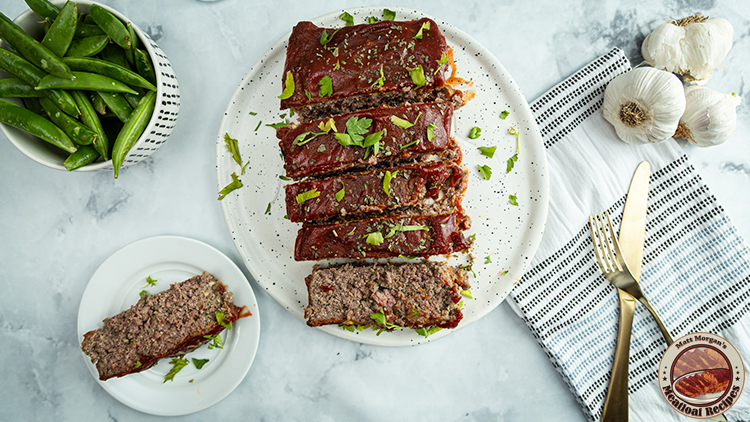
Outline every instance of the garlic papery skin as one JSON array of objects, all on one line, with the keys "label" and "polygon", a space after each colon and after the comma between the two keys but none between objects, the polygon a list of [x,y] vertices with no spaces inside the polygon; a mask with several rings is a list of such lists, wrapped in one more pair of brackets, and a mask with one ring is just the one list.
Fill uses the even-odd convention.
[{"label": "garlic papery skin", "polygon": [[710,78],[710,73],[720,65],[731,48],[734,33],[732,25],[726,20],[721,18],[708,18],[699,14],[678,20],[672,20],[659,26],[644,40],[641,50],[644,60],[656,68],[665,70],[681,75],[689,74],[689,80],[701,81]]},{"label": "garlic papery skin", "polygon": [[681,119],[674,137],[680,137],[697,146],[704,147],[718,145],[726,141],[735,130],[737,121],[736,108],[741,102],[740,97],[735,94],[725,94],[717,92],[709,88],[698,86],[690,86],[685,89],[686,105],[685,111]]},{"label": "garlic papery skin", "polygon": [[642,67],[618,76],[609,83],[605,91],[602,110],[604,118],[613,125],[619,138],[630,144],[638,144],[659,143],[669,138],[674,134],[680,119],[685,109],[685,97],[682,84],[676,76],[668,72],[648,67]]}]

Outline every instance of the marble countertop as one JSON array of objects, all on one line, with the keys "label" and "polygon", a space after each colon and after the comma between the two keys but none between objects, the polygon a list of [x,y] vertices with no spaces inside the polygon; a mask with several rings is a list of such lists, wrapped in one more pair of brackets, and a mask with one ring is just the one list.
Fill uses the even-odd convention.
[{"label": "marble countertop", "polygon": [[[294,3],[277,2],[166,0],[155,2],[103,0],[145,29],[168,55],[180,82],[181,104],[179,119],[169,142],[144,162],[125,170],[116,182],[109,172],[67,174],[33,163],[0,134],[0,267],[6,270],[0,304],[0,420],[157,420],[118,403],[97,384],[84,365],[76,331],[76,319],[83,289],[98,266],[115,251],[137,240],[158,235],[179,235],[203,241],[223,251],[243,269],[258,297],[262,329],[259,349],[252,369],[234,392],[215,406],[179,420],[451,420],[537,420],[584,421],[584,414],[520,318],[505,303],[476,323],[438,341],[417,347],[387,348],[354,343],[307,327],[268,296],[248,274],[230,237],[216,194],[216,136],[226,104],[244,74],[268,47],[297,23],[338,9],[380,3],[367,0]],[[725,62],[727,68],[714,74],[712,89],[746,95],[745,79],[750,80],[750,3],[744,0],[724,1],[703,0],[559,1],[454,2],[456,1],[403,1],[400,6],[417,9],[460,27],[494,53],[511,73],[529,101],[612,47],[621,47],[635,64],[641,61],[640,42],[665,17],[679,18],[698,12],[729,19],[735,29],[735,43]],[[746,101],[738,108],[738,128],[726,144],[708,149],[683,146],[690,159],[743,234],[750,234],[750,107]],[[5,0],[1,12],[13,18],[27,8],[22,0]]]}]

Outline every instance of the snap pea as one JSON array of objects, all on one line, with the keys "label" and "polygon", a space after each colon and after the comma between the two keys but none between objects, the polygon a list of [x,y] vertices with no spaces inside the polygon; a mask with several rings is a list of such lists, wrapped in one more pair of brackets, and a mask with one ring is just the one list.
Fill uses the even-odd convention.
[{"label": "snap pea", "polygon": [[94,25],[96,25],[96,23],[93,18],[90,14],[86,14],[84,17],[84,23]]},{"label": "snap pea", "polygon": [[135,59],[134,52],[138,47],[138,38],[133,27],[131,22],[128,22],[127,27],[131,40],[131,48],[124,50],[127,59],[131,64],[135,64]]},{"label": "snap pea", "polygon": [[102,60],[112,63],[116,64],[125,68],[131,68],[126,58],[125,51],[114,43],[110,43],[100,54]]},{"label": "snap pea", "polygon": [[0,80],[0,97],[7,98],[17,97],[15,98],[42,97],[42,94],[31,86],[16,78],[5,78]]},{"label": "snap pea", "polygon": [[147,53],[139,49],[135,49],[134,53],[136,68],[137,72],[151,83],[155,84],[156,80],[154,68],[152,63]]},{"label": "snap pea", "polygon": [[124,49],[129,49],[131,45],[130,35],[124,24],[114,15],[102,7],[95,3],[89,8],[89,13],[100,28],[117,44]]},{"label": "snap pea", "polygon": [[[107,61],[94,58],[67,57],[62,60],[74,71],[82,71],[100,74],[120,81],[132,86],[140,87],[155,91],[156,87],[141,76],[134,72],[126,68]],[[118,47],[114,47],[121,51]]]},{"label": "snap pea", "polygon": [[118,119],[124,123],[128,120],[132,111],[133,110],[123,94],[119,93],[101,92],[97,92],[97,95],[102,98],[102,99],[106,105]]},{"label": "snap pea", "polygon": [[93,106],[95,110],[98,114],[103,116],[106,115],[107,111],[106,109],[106,105],[101,97],[95,93],[91,96],[91,101]]},{"label": "snap pea", "polygon": [[[36,87],[44,76],[47,74],[22,57],[8,50],[0,48],[0,67],[11,75],[32,86]],[[72,116],[77,116],[79,112],[75,102],[67,92],[60,90],[54,89],[45,91],[44,90],[43,95],[52,100],[66,113]]]},{"label": "snap pea", "polygon": [[0,13],[0,37],[10,44],[13,49],[18,52],[29,61],[43,70],[48,72],[61,78],[72,80],[74,77],[71,71],[61,60],[61,59],[40,43],[28,35],[19,27],[8,18],[4,14]]},{"label": "snap pea", "polygon": [[77,6],[75,2],[68,1],[63,7],[57,17],[52,24],[42,40],[41,44],[46,47],[53,53],[59,57],[63,57],[70,46],[76,28],[77,20]]},{"label": "snap pea", "polygon": [[139,103],[137,107],[133,110],[130,117],[121,130],[117,137],[113,147],[112,156],[114,171],[114,177],[117,179],[121,167],[127,154],[142,134],[149,122],[155,108],[156,96],[155,92],[149,91]]},{"label": "snap pea", "polygon": [[135,94],[123,93],[123,95],[126,99],[130,105],[131,107],[135,108],[142,98],[144,94],[144,90],[138,87],[134,87],[134,88],[138,93],[139,94]]},{"label": "snap pea", "polygon": [[42,107],[40,103],[38,98],[30,97],[26,98],[22,98],[23,102],[27,109],[42,117],[46,117],[46,113]]},{"label": "snap pea", "polygon": [[71,91],[71,94],[75,101],[81,111],[80,119],[90,129],[94,131],[97,135],[97,137],[94,141],[93,146],[106,161],[108,158],[108,154],[109,142],[100,120],[92,104],[88,99],[86,94],[80,91]]},{"label": "snap pea", "polygon": [[76,26],[75,32],[73,38],[75,39],[79,39],[94,36],[101,35],[105,35],[104,31],[101,30],[98,26],[90,24],[79,22]]},{"label": "snap pea", "polygon": [[105,35],[99,35],[78,39],[72,41],[66,53],[66,56],[71,57],[84,57],[93,56],[101,52],[109,44],[109,38]]},{"label": "snap pea", "polygon": [[0,122],[10,125],[40,138],[70,153],[76,152],[77,148],[70,138],[58,127],[51,122],[31,111],[5,100],[0,99]]},{"label": "snap pea", "polygon": [[94,147],[90,146],[82,146],[75,152],[68,157],[63,163],[63,164],[68,171],[71,171],[91,163],[95,161],[100,155],[98,151]]},{"label": "snap pea", "polygon": [[114,92],[122,92],[137,93],[133,89],[121,82],[105,76],[91,73],[77,72],[72,72],[76,80],[68,80],[52,75],[48,75],[43,78],[36,87],[37,90],[56,89],[87,90],[91,91]]},{"label": "snap pea", "polygon": [[69,136],[73,142],[79,145],[89,145],[96,139],[96,133],[92,131],[85,126],[63,112],[49,100],[43,97],[40,102],[45,111],[51,120]]},{"label": "snap pea", "polygon": [[46,0],[25,0],[26,3],[33,12],[38,16],[46,21],[51,22],[55,20],[59,13],[59,9],[53,4]]}]

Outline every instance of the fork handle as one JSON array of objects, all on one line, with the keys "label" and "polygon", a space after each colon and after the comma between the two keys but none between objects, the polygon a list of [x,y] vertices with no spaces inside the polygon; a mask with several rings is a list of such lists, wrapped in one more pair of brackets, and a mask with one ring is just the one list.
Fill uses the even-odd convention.
[{"label": "fork handle", "polygon": [[667,346],[671,345],[674,341],[669,331],[659,316],[656,310],[644,296],[638,298],[645,308],[650,312],[653,317],[667,344]]},{"label": "fork handle", "polygon": [[631,333],[636,301],[634,297],[625,291],[618,289],[620,309],[618,330],[615,353],[611,376],[602,414],[602,422],[627,422],[629,417],[628,398],[629,352]]}]

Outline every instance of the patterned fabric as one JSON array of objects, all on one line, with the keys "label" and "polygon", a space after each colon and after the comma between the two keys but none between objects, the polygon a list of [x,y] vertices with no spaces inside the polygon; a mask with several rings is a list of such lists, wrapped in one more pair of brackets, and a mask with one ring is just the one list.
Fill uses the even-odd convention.
[{"label": "patterned fabric", "polygon": [[[675,338],[692,332],[707,331],[723,335],[733,342],[750,342],[745,329],[739,334],[722,332],[741,320],[750,307],[750,250],[726,214],[674,140],[654,145],[632,146],[619,141],[611,125],[603,119],[600,109],[606,84],[616,76],[629,70],[629,62],[620,49],[613,49],[530,104],[547,148],[550,177],[550,210],[543,240],[529,270],[511,292],[510,304],[524,320],[591,420],[600,419],[614,355],[619,309],[616,290],[604,278],[595,260],[588,224],[589,214],[608,210],[617,229],[620,222],[630,180],[639,161],[650,161],[652,168],[641,286]],[[656,387],[656,369],[666,347],[657,326],[645,308],[638,303],[633,326],[630,355],[631,420],[685,420],[667,406]],[[744,406],[736,406],[732,411],[741,413]]]}]

